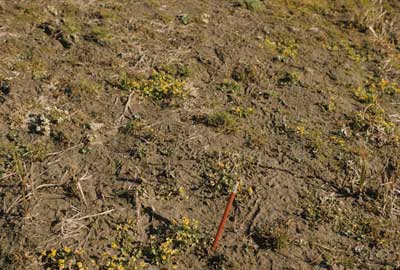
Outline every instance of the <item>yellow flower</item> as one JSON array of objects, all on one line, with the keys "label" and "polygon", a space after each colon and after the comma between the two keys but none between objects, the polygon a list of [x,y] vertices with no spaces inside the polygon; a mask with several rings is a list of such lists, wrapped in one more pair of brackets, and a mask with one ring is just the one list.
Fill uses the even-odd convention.
[{"label": "yellow flower", "polygon": [[182,221],[183,226],[189,226],[190,224],[190,222],[189,218],[185,217],[184,218],[183,216]]},{"label": "yellow flower", "polygon": [[303,134],[304,136],[305,131],[305,127],[303,126],[297,126],[296,129],[297,133],[302,136]]},{"label": "yellow flower", "polygon": [[380,86],[381,90],[385,90],[386,86],[387,87],[389,82],[387,80],[383,79],[382,79],[380,83]]},{"label": "yellow flower", "polygon": [[78,269],[82,269],[83,267],[83,266],[82,262],[78,261],[76,264],[78,268]]},{"label": "yellow flower", "polygon": [[59,269],[64,269],[65,267],[65,260],[63,259],[59,259],[58,261],[58,265]]},{"label": "yellow flower", "polygon": [[52,249],[49,254],[48,257],[51,258],[55,257],[57,253],[57,250],[56,249]]},{"label": "yellow flower", "polygon": [[337,141],[340,146],[344,147],[346,144],[345,140],[341,139],[338,139]]},{"label": "yellow flower", "polygon": [[111,245],[111,246],[113,249],[117,249],[118,247],[118,246],[114,241]]},{"label": "yellow flower", "polygon": [[180,196],[185,198],[186,199],[187,199],[186,192],[185,194],[185,189],[183,187],[179,187],[178,190],[178,192]]},{"label": "yellow flower", "polygon": [[64,247],[63,251],[64,249],[64,253],[65,251],[68,255],[71,251],[71,249],[69,247]]}]

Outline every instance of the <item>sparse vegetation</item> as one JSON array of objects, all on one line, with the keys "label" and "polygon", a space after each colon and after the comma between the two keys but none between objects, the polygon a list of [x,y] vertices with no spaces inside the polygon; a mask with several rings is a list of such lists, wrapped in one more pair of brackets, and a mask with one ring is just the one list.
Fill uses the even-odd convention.
[{"label": "sparse vegetation", "polygon": [[170,99],[173,97],[177,97],[181,98],[185,96],[186,93],[184,87],[184,81],[177,79],[170,75],[161,71],[162,72],[155,72],[150,76],[148,81],[139,83],[138,87],[142,94],[151,98],[155,100]]},{"label": "sparse vegetation", "polygon": [[268,228],[267,226],[262,228],[256,228],[253,237],[256,242],[260,247],[262,249],[270,249],[274,251],[279,251],[288,247],[289,241],[287,224],[281,221],[279,221],[274,224]]},{"label": "sparse vegetation", "polygon": [[262,1],[260,0],[235,0],[234,3],[236,5],[247,8],[248,10],[255,11],[261,11],[265,10],[265,7]]},{"label": "sparse vegetation", "polygon": [[41,260],[43,263],[44,269],[57,269],[78,270],[83,270],[90,269],[84,265],[83,260],[82,254],[83,250],[73,250],[68,247],[58,249],[52,249],[48,251],[43,251],[40,256]]},{"label": "sparse vegetation", "polygon": [[234,117],[230,113],[226,112],[217,112],[207,116],[206,123],[208,126],[213,127],[218,127],[222,126],[228,128],[228,129],[233,128],[236,122]]},{"label": "sparse vegetation", "polygon": [[241,90],[241,88],[240,84],[233,80],[229,80],[225,79],[218,87],[219,90],[226,93],[230,94],[237,93]]},{"label": "sparse vegetation", "polygon": [[103,26],[98,26],[96,25],[92,27],[90,31],[85,37],[87,40],[95,42],[103,46],[110,42],[111,38],[112,38],[111,34],[107,28]]},{"label": "sparse vegetation", "polygon": [[301,84],[299,73],[295,72],[291,72],[291,73],[286,72],[280,79],[279,77],[278,84],[279,86],[292,85],[302,85],[302,82]]},{"label": "sparse vegetation", "polygon": [[296,58],[298,53],[298,46],[296,42],[294,40],[290,39],[284,40],[280,42],[273,41],[268,37],[267,36],[264,40],[264,48],[269,52],[273,54],[276,59],[276,60],[284,62],[291,60]]},{"label": "sparse vegetation", "polygon": [[189,93],[188,89],[185,86],[185,79],[188,75],[188,70],[186,67],[179,65],[177,66],[173,65],[171,66],[165,66],[158,70],[153,70],[152,74],[146,79],[140,79],[123,74],[118,80],[119,81],[112,83],[124,91],[134,91],[145,97],[149,98],[154,101],[170,103],[175,99],[184,99]]}]

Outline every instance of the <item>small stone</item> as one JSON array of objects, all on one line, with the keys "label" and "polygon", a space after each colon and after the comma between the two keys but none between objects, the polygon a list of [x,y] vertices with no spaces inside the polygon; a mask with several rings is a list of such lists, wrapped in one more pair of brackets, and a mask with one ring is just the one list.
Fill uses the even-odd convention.
[{"label": "small stone", "polygon": [[321,30],[317,27],[312,27],[307,30],[317,33]]},{"label": "small stone", "polygon": [[206,24],[210,23],[209,22],[209,20],[211,16],[209,14],[205,13],[204,12],[201,16],[201,21]]},{"label": "small stone", "polygon": [[92,122],[89,126],[91,130],[95,131],[100,129],[104,127],[105,125],[104,123],[100,123]]}]

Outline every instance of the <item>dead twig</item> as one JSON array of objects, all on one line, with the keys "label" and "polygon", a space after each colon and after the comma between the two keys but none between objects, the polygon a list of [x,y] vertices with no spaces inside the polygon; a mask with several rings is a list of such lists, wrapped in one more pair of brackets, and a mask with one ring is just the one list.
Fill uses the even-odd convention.
[{"label": "dead twig", "polygon": [[81,146],[83,146],[83,143],[80,143],[78,144],[63,150],[59,151],[46,154],[46,157],[53,156],[65,153],[66,152],[72,150]]},{"label": "dead twig", "polygon": [[6,175],[5,175],[1,177],[0,176],[0,180],[2,180],[13,176],[17,174],[15,173],[11,173]]},{"label": "dead twig", "polygon": [[109,214],[114,211],[115,211],[115,209],[111,209],[106,211],[95,214],[88,215],[81,217],[79,217],[80,213],[80,211],[74,207],[75,211],[79,212],[71,218],[62,219],[61,224],[61,234],[62,234],[64,238],[68,238],[72,237],[77,236],[79,235],[81,230],[88,227],[81,221],[91,218],[93,218]]},{"label": "dead twig", "polygon": [[92,175],[88,175],[88,172],[85,172],[83,176],[76,181],[76,185],[79,192],[84,203],[86,207],[88,206],[83,190],[81,185],[81,181],[84,181],[89,179],[92,178]]},{"label": "dead twig", "polygon": [[77,221],[84,220],[90,218],[96,217],[109,214],[113,212],[114,211],[116,210],[114,209],[109,209],[109,210],[102,212],[96,214],[88,215],[78,218],[67,219],[67,221]]},{"label": "dead twig", "polygon": [[132,98],[134,94],[134,91],[132,91],[129,95],[127,101],[125,103],[123,112],[119,118],[118,121],[118,122],[121,126],[121,124],[124,118],[128,117],[128,113],[132,113],[131,107],[130,106]]}]

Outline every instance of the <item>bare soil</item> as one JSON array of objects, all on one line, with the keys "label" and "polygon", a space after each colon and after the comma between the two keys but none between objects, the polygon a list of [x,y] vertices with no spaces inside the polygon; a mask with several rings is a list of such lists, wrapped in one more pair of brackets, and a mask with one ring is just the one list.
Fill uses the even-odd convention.
[{"label": "bare soil", "polygon": [[[400,269],[399,199],[400,177],[400,2],[359,0],[318,1],[302,0],[184,1],[162,0],[140,1],[16,1],[2,0],[0,4],[0,269],[358,269]],[[240,187],[217,252],[210,248],[231,189],[238,180]]]}]

